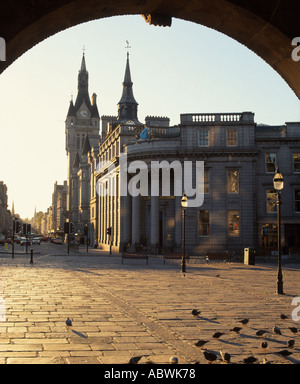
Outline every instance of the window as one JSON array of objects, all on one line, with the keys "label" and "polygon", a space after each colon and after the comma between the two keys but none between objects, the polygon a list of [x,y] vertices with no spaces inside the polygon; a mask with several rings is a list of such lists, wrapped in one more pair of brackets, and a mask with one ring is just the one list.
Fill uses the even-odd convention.
[{"label": "window", "polygon": [[300,172],[300,153],[294,153],[293,156],[293,171],[296,172]]},{"label": "window", "polygon": [[85,135],[83,134],[82,133],[81,146],[83,148],[85,141]]},{"label": "window", "polygon": [[240,216],[238,211],[228,211],[228,230],[229,236],[239,236],[240,232],[239,221]]},{"label": "window", "polygon": [[228,172],[227,189],[228,193],[239,193],[239,172],[238,170],[230,169]]},{"label": "window", "polygon": [[77,136],[77,149],[80,149],[80,137],[78,133]]},{"label": "window", "polygon": [[267,207],[267,213],[272,213],[277,212],[277,208],[276,204],[277,200],[277,194],[275,190],[267,190],[266,193],[266,197],[267,203],[266,201]]},{"label": "window", "polygon": [[198,145],[201,147],[208,147],[209,145],[209,131],[207,130],[202,130],[198,131]]},{"label": "window", "polygon": [[294,191],[294,200],[295,208],[295,212],[300,213],[300,189]]},{"label": "window", "polygon": [[207,194],[209,193],[210,175],[210,171],[209,169],[205,169],[204,172],[204,193]]},{"label": "window", "polygon": [[276,169],[276,153],[266,153],[266,172],[269,173],[275,173]]},{"label": "window", "polygon": [[237,130],[235,129],[227,129],[226,136],[226,145],[229,146],[237,146],[238,144]]},{"label": "window", "polygon": [[210,234],[209,215],[209,211],[207,210],[200,210],[199,213],[199,236],[209,236]]}]

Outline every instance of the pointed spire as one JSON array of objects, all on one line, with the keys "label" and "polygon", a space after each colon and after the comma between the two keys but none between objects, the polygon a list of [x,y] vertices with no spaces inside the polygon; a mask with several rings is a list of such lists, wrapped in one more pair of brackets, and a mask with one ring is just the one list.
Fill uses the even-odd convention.
[{"label": "pointed spire", "polygon": [[67,117],[76,116],[76,111],[74,106],[73,99],[71,99],[68,112],[67,115]]},{"label": "pointed spire", "polygon": [[89,96],[88,88],[89,84],[89,75],[86,66],[85,53],[83,53],[83,55],[81,63],[81,67],[79,71],[78,78],[78,92],[75,104],[75,111],[78,111],[84,100],[89,109],[91,110],[91,104]]},{"label": "pointed spire", "polygon": [[137,112],[137,108],[138,104],[135,99],[133,93],[133,83],[131,79],[130,65],[129,60],[129,52],[127,52],[127,59],[125,72],[123,86],[123,90],[121,99],[118,104],[119,109],[118,114],[118,121],[125,121],[132,120],[138,123]]},{"label": "pointed spire", "polygon": [[11,215],[14,216],[15,214],[14,201],[12,203],[12,208]]}]

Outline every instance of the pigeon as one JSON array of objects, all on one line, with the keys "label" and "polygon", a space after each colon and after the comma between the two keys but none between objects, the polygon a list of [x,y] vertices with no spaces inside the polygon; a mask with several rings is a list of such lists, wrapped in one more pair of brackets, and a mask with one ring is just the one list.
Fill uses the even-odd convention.
[{"label": "pigeon", "polygon": [[262,349],[266,349],[268,347],[268,343],[266,342],[262,342],[260,345],[260,346]]},{"label": "pigeon", "polygon": [[217,360],[217,355],[212,352],[204,351],[203,351],[205,359],[208,360],[209,363],[211,363],[216,360]]},{"label": "pigeon", "polygon": [[289,348],[293,348],[295,344],[295,340],[291,339],[287,341],[287,345]]},{"label": "pigeon", "polygon": [[139,360],[144,356],[134,356],[136,357],[131,357],[129,361],[129,364],[138,364]]},{"label": "pigeon", "polygon": [[170,361],[170,364],[178,364],[178,358],[176,356],[172,356],[169,361]]},{"label": "pigeon", "polygon": [[284,314],[281,314],[280,316],[281,320],[282,318],[283,320],[288,318],[288,316]]},{"label": "pigeon", "polygon": [[262,364],[271,364],[271,362],[269,361],[265,358],[264,357]]},{"label": "pigeon", "polygon": [[68,327],[71,326],[72,326],[72,322],[70,318],[68,317],[66,321],[67,322],[65,322]]},{"label": "pigeon", "polygon": [[194,344],[197,348],[198,347],[202,348],[208,341],[202,340],[200,340]]},{"label": "pigeon", "polygon": [[286,357],[292,354],[293,353],[287,350],[280,350],[279,352],[275,352],[278,354],[284,357]]},{"label": "pigeon", "polygon": [[261,337],[266,333],[268,332],[264,330],[259,330],[256,332],[256,336]]},{"label": "pigeon", "polygon": [[224,353],[221,351],[220,350],[220,355],[223,361],[227,363],[230,363],[231,356],[230,354],[226,352]]},{"label": "pigeon", "polygon": [[199,314],[201,313],[199,310],[195,309],[192,310],[192,315],[196,317],[200,315]]},{"label": "pigeon", "polygon": [[274,333],[279,335],[283,335],[282,334],[280,330],[278,326],[277,328],[276,324],[273,329]]},{"label": "pigeon", "polygon": [[244,325],[248,324],[249,320],[250,319],[245,318],[245,319],[238,321]]},{"label": "pigeon", "polygon": [[242,328],[240,327],[233,327],[235,328],[231,329],[232,332],[239,333]]},{"label": "pigeon", "polygon": [[251,356],[242,360],[245,362],[243,363],[248,364],[252,364],[258,360],[253,356]]},{"label": "pigeon", "polygon": [[289,327],[289,329],[290,329],[293,334],[294,332],[294,334],[298,332],[297,328],[293,327]]},{"label": "pigeon", "polygon": [[218,339],[223,335],[225,334],[221,332],[215,332],[212,337],[216,339]]}]

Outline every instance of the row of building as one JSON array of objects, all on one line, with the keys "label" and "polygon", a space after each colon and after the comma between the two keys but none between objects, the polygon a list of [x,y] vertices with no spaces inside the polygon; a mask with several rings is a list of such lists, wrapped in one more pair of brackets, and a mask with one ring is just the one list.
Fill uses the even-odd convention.
[{"label": "row of building", "polygon": [[[211,250],[227,250],[231,252],[239,252],[248,246],[265,255],[277,248],[277,229],[276,196],[273,185],[274,172],[278,166],[285,179],[285,187],[282,193],[282,245],[292,253],[300,252],[300,122],[289,122],[283,125],[273,126],[256,124],[253,112],[229,113],[208,113],[180,114],[180,124],[171,127],[169,118],[148,116],[142,124],[138,118],[138,104],[134,98],[128,53],[121,96],[116,116],[99,116],[96,93],[89,97],[89,78],[84,54],[78,76],[78,92],[75,102],[71,100],[65,124],[66,148],[68,159],[68,178],[63,185],[55,184],[51,206],[44,215],[43,232],[62,230],[64,221],[74,222],[76,233],[83,233],[84,226],[88,226],[90,242],[102,248],[122,251],[129,248],[146,247],[151,254],[168,250],[180,250],[182,242],[182,216],[181,199],[183,191],[189,195],[189,205],[186,212],[186,247],[189,253],[196,254]],[[198,193],[201,197],[198,206],[192,195]],[[197,163],[201,173],[195,172]]]},{"label": "row of building", "polygon": [[11,218],[11,213],[9,209],[8,208],[8,202],[7,187],[3,181],[0,181],[0,234],[6,234],[10,231],[12,219]]}]

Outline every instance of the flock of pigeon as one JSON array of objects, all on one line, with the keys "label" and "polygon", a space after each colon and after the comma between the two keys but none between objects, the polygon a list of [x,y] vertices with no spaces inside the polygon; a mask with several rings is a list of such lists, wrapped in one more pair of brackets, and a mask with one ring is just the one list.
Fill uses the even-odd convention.
[{"label": "flock of pigeon", "polygon": [[[288,339],[287,344],[287,349],[283,349],[277,352],[272,352],[283,357],[287,357],[294,353],[290,350],[293,349],[295,345],[295,339]],[[219,360],[219,356],[215,353],[207,350],[208,349],[203,349],[203,354],[206,360],[210,363]],[[233,327],[230,331],[239,334],[242,329],[248,325],[249,319],[246,318],[238,321],[242,325]],[[226,352],[220,351],[220,355],[221,361],[227,363],[231,363],[231,355]],[[243,359],[243,363],[248,364],[258,363],[258,359],[254,356],[250,356]],[[194,345],[197,347],[202,349],[210,340],[198,340]],[[261,329],[255,332],[256,338],[262,338],[268,331]],[[274,334],[279,335],[283,335],[280,329],[276,324],[272,330]],[[266,351],[268,347],[267,341],[263,341],[259,344],[262,351]],[[213,339],[218,339],[226,333],[216,332],[212,335]],[[201,312],[197,309],[193,309],[191,314],[195,317],[199,317]],[[294,335],[298,333],[298,329],[295,327],[288,327],[289,331]],[[283,321],[288,318],[285,314],[281,314],[280,317]],[[265,358],[263,360],[263,364],[268,364],[272,363]]]},{"label": "flock of pigeon", "polygon": [[[221,361],[227,363],[231,363],[231,355],[228,353],[220,350],[219,356],[217,354],[206,349],[202,349],[210,340],[203,340],[199,339],[194,345],[202,350],[203,354],[205,358],[209,364],[219,360],[220,355]],[[290,350],[293,349],[295,345],[295,340],[290,338],[287,342],[287,349],[283,349],[277,352],[273,352],[283,357],[287,357],[294,353]],[[242,325],[233,327],[230,331],[239,334],[242,329],[248,325],[249,319],[246,318],[238,321]],[[250,364],[257,363],[258,359],[254,356],[250,356],[243,359],[243,363]],[[144,355],[140,356],[134,356],[129,359],[129,364],[137,364]],[[259,338],[262,338],[268,331],[261,329],[256,331],[255,335]],[[220,339],[225,333],[217,331],[212,336],[213,339],[216,340]],[[267,341],[261,341],[260,346],[261,350],[266,351],[268,347]],[[272,330],[274,334],[283,335],[280,329],[276,324]],[[170,364],[178,364],[178,358],[175,356],[171,356],[170,360]],[[199,317],[201,312],[197,309],[193,309],[191,314],[195,317]],[[288,327],[289,331],[294,335],[298,333],[298,329],[295,327]],[[67,329],[72,326],[72,320],[68,317],[65,323],[66,323]],[[284,320],[289,317],[281,313],[280,319]],[[272,363],[265,358],[263,360],[263,364],[268,364]]]}]

